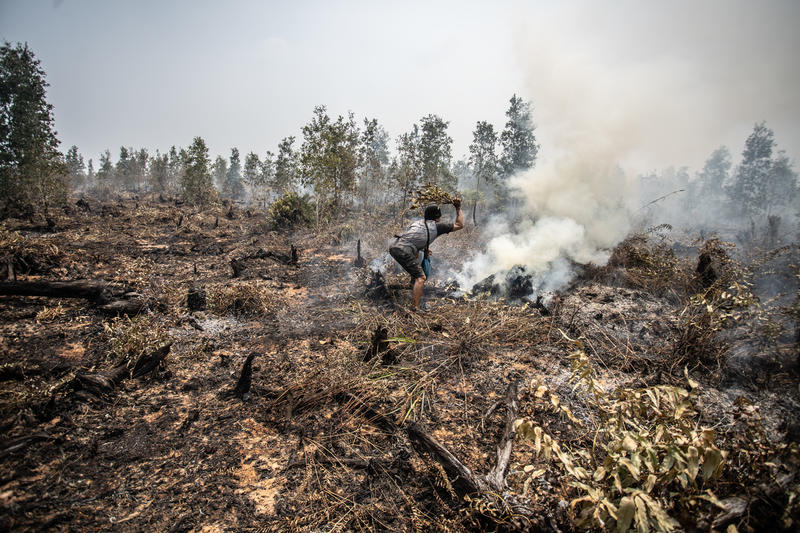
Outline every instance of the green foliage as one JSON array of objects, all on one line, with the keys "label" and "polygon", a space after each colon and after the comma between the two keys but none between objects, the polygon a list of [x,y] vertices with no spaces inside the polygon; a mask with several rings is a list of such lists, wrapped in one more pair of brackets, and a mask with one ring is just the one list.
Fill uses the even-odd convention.
[{"label": "green foliage", "polygon": [[244,194],[244,188],[242,182],[240,154],[238,148],[232,148],[231,152],[230,161],[223,184],[222,191],[222,196],[234,199],[241,199]]},{"label": "green foliage", "polygon": [[418,147],[422,173],[421,180],[426,183],[432,183],[450,191],[455,189],[455,177],[450,170],[452,155],[452,138],[447,134],[448,122],[435,115],[427,115],[421,119],[420,125],[421,134]]},{"label": "green foliage", "polygon": [[312,222],[314,218],[314,209],[307,196],[301,196],[296,193],[291,191],[286,191],[282,197],[274,201],[270,206],[269,213],[272,223],[275,228],[281,229]]},{"label": "green foliage", "polygon": [[535,127],[532,120],[530,103],[513,94],[509,108],[506,112],[508,119],[500,136],[500,142],[503,149],[500,161],[504,178],[515,172],[533,167],[535,164],[539,148],[534,133]]},{"label": "green foliage", "polygon": [[150,160],[149,171],[148,173],[150,186],[153,191],[161,193],[169,189],[169,160],[167,154],[160,154],[156,150],[156,155]]},{"label": "green foliage", "polygon": [[[299,168],[298,155],[293,146],[295,140],[295,136],[290,136],[283,139],[278,146],[278,150],[270,183],[274,191],[291,191],[296,189],[299,173]],[[266,173],[266,160],[265,162],[265,175]]]},{"label": "green foliage", "polygon": [[335,211],[354,192],[356,184],[356,170],[358,163],[358,130],[351,112],[347,120],[340,115],[334,122],[327,115],[325,106],[318,106],[310,123],[303,127],[304,139],[300,154],[301,173],[304,184],[313,187],[316,198],[317,205],[330,203]]},{"label": "green foliage", "polygon": [[181,180],[181,188],[185,200],[196,205],[205,205],[216,200],[217,195],[213,185],[209,166],[210,162],[206,145],[202,137],[196,137],[186,153],[184,164],[184,171]]},{"label": "green foliage", "polygon": [[593,437],[591,447],[574,450],[560,442],[532,419],[520,419],[515,423],[523,439],[532,440],[535,455],[546,463],[544,467],[526,466],[525,488],[545,472],[550,462],[554,460],[578,495],[570,503],[571,516],[576,526],[628,531],[633,526],[638,531],[672,531],[680,524],[666,512],[671,506],[689,508],[701,500],[717,502],[708,485],[721,476],[728,453],[715,446],[715,431],[700,426],[694,406],[697,384],[687,377],[690,390],[665,385],[636,389],[621,388],[608,393],[600,383],[580,341],[571,340],[577,348],[569,357],[574,391],[582,390],[585,405],[593,415],[578,419],[545,384],[534,386],[534,396],[540,410],[554,411]]},{"label": "green foliage", "polygon": [[773,132],[763,122],[755,125],[753,131],[746,141],[741,163],[734,174],[732,182],[726,192],[735,211],[747,215],[769,215],[779,206],[792,204],[797,193],[797,175],[790,160],[783,152],[773,155],[775,145]]},{"label": "green foliage", "polygon": [[59,143],[53,128],[52,104],[47,103],[45,74],[27,44],[13,46],[6,42],[0,49],[0,210],[13,214],[31,215],[55,203],[63,203],[66,198],[66,181],[68,170],[57,148]]},{"label": "green foliage", "polygon": [[72,188],[79,188],[85,185],[87,179],[86,170],[83,157],[78,151],[78,146],[72,145],[65,155],[65,161],[67,168],[70,184]]},{"label": "green foliage", "polygon": [[363,204],[369,206],[382,199],[387,191],[388,164],[389,160],[388,151],[388,134],[378,123],[377,119],[364,119],[364,128],[361,132],[359,154],[360,163],[359,168],[359,181],[358,186],[360,199]]}]

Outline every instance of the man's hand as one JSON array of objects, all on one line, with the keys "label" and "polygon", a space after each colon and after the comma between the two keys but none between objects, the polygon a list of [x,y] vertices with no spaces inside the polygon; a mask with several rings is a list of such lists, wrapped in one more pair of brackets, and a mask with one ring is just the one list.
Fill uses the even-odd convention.
[{"label": "man's hand", "polygon": [[464,218],[463,214],[461,210],[461,199],[456,197],[451,201],[456,209],[456,219],[453,225],[453,231],[456,231],[464,228]]}]

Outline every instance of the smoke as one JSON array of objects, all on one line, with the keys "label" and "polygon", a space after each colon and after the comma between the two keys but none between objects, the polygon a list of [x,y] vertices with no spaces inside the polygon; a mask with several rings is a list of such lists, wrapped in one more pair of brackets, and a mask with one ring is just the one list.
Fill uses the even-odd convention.
[{"label": "smoke", "polygon": [[465,288],[491,274],[507,271],[516,266],[524,266],[539,290],[557,290],[572,279],[574,263],[603,265],[607,262],[611,249],[626,236],[631,226],[631,193],[633,189],[625,174],[610,156],[602,154],[577,153],[564,155],[557,162],[513,176],[509,183],[523,202],[520,212],[513,219],[495,216],[484,231],[488,241],[483,251],[467,261],[457,279]]},{"label": "smoke", "polygon": [[799,10],[796,4],[735,2],[681,3],[655,6],[639,2],[558,4],[536,10],[519,3],[514,15],[517,54],[527,84],[521,96],[532,103],[541,156],[536,168],[513,177],[511,183],[524,202],[517,219],[497,217],[484,231],[486,247],[466,263],[457,278],[464,286],[517,265],[524,266],[541,288],[559,288],[571,278],[573,263],[605,264],[613,247],[632,229],[633,219],[648,214],[660,219],[666,206],[685,218],[688,193],[680,193],[643,211],[640,207],[657,197],[640,197],[638,176],[669,167],[699,169],[715,148],[725,144],[736,154],[755,123],[765,119],[792,154],[800,136],[800,110],[795,96],[800,80],[800,66],[791,54],[800,40],[794,28]]}]

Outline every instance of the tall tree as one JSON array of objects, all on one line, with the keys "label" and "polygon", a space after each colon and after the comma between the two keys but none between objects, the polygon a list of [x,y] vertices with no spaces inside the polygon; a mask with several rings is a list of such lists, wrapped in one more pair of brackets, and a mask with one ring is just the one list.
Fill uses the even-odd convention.
[{"label": "tall tree", "polygon": [[66,182],[67,170],[58,148],[59,143],[53,125],[52,105],[47,102],[45,73],[27,44],[13,46],[6,41],[0,49],[0,215],[14,213],[30,215],[55,203],[63,203],[66,198]]},{"label": "tall tree", "polygon": [[534,132],[535,128],[532,119],[531,104],[514,94],[510,100],[510,105],[506,113],[508,119],[500,136],[500,142],[503,148],[500,160],[503,177],[507,177],[518,171],[532,168],[535,164],[539,148],[537,144]]},{"label": "tall tree", "polygon": [[76,189],[81,188],[86,184],[87,179],[85,166],[83,156],[78,151],[78,146],[72,145],[65,155],[65,161],[68,171],[71,187]]},{"label": "tall tree", "polygon": [[422,182],[438,185],[447,190],[455,191],[455,178],[450,169],[452,157],[451,151],[453,139],[447,134],[448,122],[435,115],[431,114],[422,118],[420,126],[421,135],[418,147],[422,173]]},{"label": "tall tree", "polygon": [[721,146],[714,151],[704,165],[703,170],[697,174],[698,189],[698,193],[702,198],[717,202],[723,197],[724,191],[724,186],[729,177],[731,166],[732,166],[730,153],[727,147]]},{"label": "tall tree", "polygon": [[185,154],[183,149],[178,150],[174,145],[170,149],[168,154],[169,160],[168,168],[169,172],[168,189],[171,191],[176,191],[183,178]]},{"label": "tall tree", "polygon": [[114,175],[115,171],[114,166],[111,161],[110,151],[107,149],[100,155],[99,162],[100,165],[97,172],[97,185],[99,188],[107,191],[111,189],[115,180]]},{"label": "tall tree", "polygon": [[125,190],[132,191],[134,188],[134,164],[131,157],[131,152],[134,151],[123,146],[120,149],[120,154],[115,169],[115,175],[117,182],[117,186]]},{"label": "tall tree", "polygon": [[410,194],[415,188],[421,185],[420,181],[422,173],[422,164],[420,154],[420,133],[418,125],[413,124],[411,131],[400,135],[397,140],[397,159],[390,170],[391,174],[397,182],[402,196],[402,201],[403,207],[407,205]]},{"label": "tall tree", "polygon": [[736,211],[749,216],[769,215],[777,208],[793,201],[796,193],[796,177],[789,159],[780,151],[777,158],[773,157],[775,144],[773,131],[762,122],[755,125],[753,131],[747,139],[742,155],[742,161],[735,171],[731,184],[726,191],[733,207]]},{"label": "tall tree", "polygon": [[226,159],[221,156],[217,156],[212,165],[211,170],[213,182],[218,190],[224,195],[224,190],[227,178],[228,168]]},{"label": "tall tree", "polygon": [[336,212],[355,189],[355,177],[358,160],[358,150],[359,132],[352,113],[346,119],[340,115],[335,122],[327,115],[325,106],[316,106],[312,120],[303,129],[304,138],[300,157],[302,177],[304,184],[313,188],[317,206],[317,221],[319,222],[320,208],[328,202]]},{"label": "tall tree", "polygon": [[296,187],[299,175],[299,157],[293,146],[295,139],[294,135],[285,138],[279,143],[278,150],[274,165],[274,170],[271,181],[272,189],[277,193],[281,194],[294,191]]},{"label": "tall tree", "polygon": [[240,154],[238,148],[232,148],[226,179],[225,186],[223,190],[226,196],[238,201],[244,194],[244,188],[242,183]]},{"label": "tall tree", "polygon": [[473,134],[473,141],[469,147],[470,156],[469,160],[475,180],[475,197],[473,201],[473,224],[477,224],[476,217],[477,204],[482,192],[481,186],[495,183],[499,169],[499,162],[496,152],[498,138],[491,123],[479,121]]},{"label": "tall tree", "polygon": [[169,159],[168,154],[160,154],[158,150],[156,150],[156,155],[150,158],[149,169],[149,179],[150,187],[154,192],[162,193],[166,191],[168,187],[169,175]]},{"label": "tall tree", "polygon": [[368,206],[385,196],[387,169],[389,159],[388,146],[388,134],[376,119],[364,119],[364,128],[361,133],[360,142],[360,155],[359,181],[358,185],[360,198],[363,204]]},{"label": "tall tree", "polygon": [[181,186],[184,197],[186,201],[202,206],[207,204],[214,200],[215,193],[211,175],[209,168],[210,164],[208,149],[203,139],[199,136],[194,138],[193,143],[186,152],[184,164],[184,170],[181,182]]},{"label": "tall tree", "polygon": [[132,153],[132,170],[134,178],[135,189],[138,191],[142,190],[148,181],[147,177],[149,160],[150,156],[146,148],[142,148]]},{"label": "tall tree", "polygon": [[93,160],[90,158],[87,163],[86,184],[87,187],[91,187],[94,185],[95,177],[95,173],[94,169]]},{"label": "tall tree", "polygon": [[271,169],[272,163],[272,154],[267,152],[266,160],[263,164],[255,152],[251,152],[246,155],[243,170],[243,181],[249,191],[250,198],[260,204],[265,206],[269,196],[268,185],[268,176],[264,171],[267,166]]}]

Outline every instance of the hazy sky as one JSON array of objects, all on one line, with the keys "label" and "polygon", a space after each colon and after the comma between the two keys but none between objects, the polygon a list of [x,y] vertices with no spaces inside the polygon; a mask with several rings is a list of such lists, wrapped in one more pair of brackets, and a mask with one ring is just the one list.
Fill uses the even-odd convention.
[{"label": "hazy sky", "polygon": [[315,105],[325,104],[333,117],[353,110],[358,120],[376,117],[394,140],[425,115],[435,113],[450,122],[454,158],[466,155],[476,121],[487,120],[502,130],[509,99],[514,92],[532,102],[544,159],[570,153],[585,157],[601,152],[634,171],[654,170],[672,164],[698,169],[713,149],[725,143],[737,159],[753,124],[764,119],[775,132],[777,143],[796,161],[800,156],[800,1],[628,1],[606,2],[426,1],[229,1],[0,0],[0,40],[27,41],[45,70],[62,150],[76,144],[87,160],[109,147],[115,160],[121,145],[166,150],[172,145],[188,146],[198,134],[207,141],[213,157],[237,146],[242,153],[273,151],[284,136],[301,136]]}]

